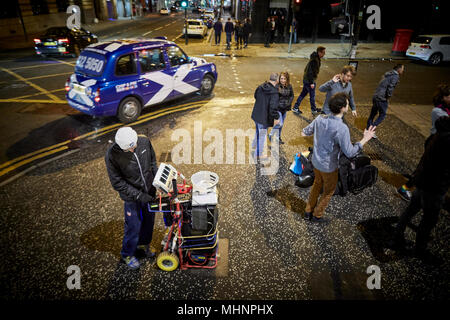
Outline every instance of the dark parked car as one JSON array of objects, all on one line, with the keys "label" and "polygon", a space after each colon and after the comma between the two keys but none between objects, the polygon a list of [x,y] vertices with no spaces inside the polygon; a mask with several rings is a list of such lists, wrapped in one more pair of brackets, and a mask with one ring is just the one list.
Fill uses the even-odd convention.
[{"label": "dark parked car", "polygon": [[44,34],[38,38],[34,38],[36,53],[44,57],[48,55],[71,55],[76,58],[80,54],[81,50],[91,44],[98,42],[97,36],[88,31],[83,29],[73,29],[71,30],[66,27],[53,27],[46,30]]}]

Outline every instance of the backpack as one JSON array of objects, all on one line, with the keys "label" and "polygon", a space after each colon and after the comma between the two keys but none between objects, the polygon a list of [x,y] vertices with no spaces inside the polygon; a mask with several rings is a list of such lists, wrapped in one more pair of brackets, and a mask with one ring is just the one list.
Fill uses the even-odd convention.
[{"label": "backpack", "polygon": [[[341,153],[339,158],[338,181],[334,195],[346,196],[349,191],[350,193],[357,194],[376,183],[378,175],[378,168],[372,165],[370,157],[363,153],[361,153],[350,159]],[[303,188],[311,187],[314,181],[314,170],[311,160],[312,158],[313,148],[309,148],[310,153],[307,158],[300,154],[300,159],[303,169],[294,185]]]},{"label": "backpack", "polygon": [[372,165],[370,157],[363,153],[361,153],[350,159],[346,157],[342,152],[339,158],[339,174],[338,183],[334,195],[344,196],[349,192],[357,194],[376,183],[378,175],[378,168]]}]

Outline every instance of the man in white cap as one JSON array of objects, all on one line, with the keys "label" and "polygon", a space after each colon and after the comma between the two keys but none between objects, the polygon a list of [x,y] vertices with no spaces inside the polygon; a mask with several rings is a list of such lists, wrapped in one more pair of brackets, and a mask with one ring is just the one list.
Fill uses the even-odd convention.
[{"label": "man in white cap", "polygon": [[119,194],[124,203],[125,222],[124,235],[121,253],[122,258],[129,268],[136,269],[140,267],[140,263],[136,257],[144,257],[153,258],[156,254],[151,252],[149,246],[152,238],[154,223],[154,213],[148,212],[148,203],[155,199],[156,190],[152,184],[157,171],[156,156],[150,141],[147,137],[137,135],[136,131],[129,127],[122,127],[117,132],[115,136],[115,143],[108,148],[105,158],[106,165],[110,181],[113,187]]}]

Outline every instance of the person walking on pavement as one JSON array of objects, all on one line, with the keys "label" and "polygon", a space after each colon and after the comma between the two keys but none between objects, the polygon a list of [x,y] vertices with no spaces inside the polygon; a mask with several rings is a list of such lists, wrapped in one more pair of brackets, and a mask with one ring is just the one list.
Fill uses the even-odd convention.
[{"label": "person walking on pavement", "polygon": [[[315,179],[310,192],[305,212],[304,219],[316,222],[324,222],[323,214],[335,191],[338,180],[338,163],[339,153],[342,151],[348,158],[352,158],[360,152],[365,144],[372,138],[375,131],[375,126],[365,130],[362,140],[354,144],[351,143],[349,129],[342,119],[349,107],[349,98],[346,93],[341,92],[332,96],[329,100],[330,115],[321,115],[317,117],[306,127],[302,130],[302,136],[309,136],[314,135],[314,143],[312,161],[314,168]],[[318,199],[321,192],[323,192],[319,202]]]},{"label": "person walking on pavement", "polygon": [[275,134],[278,138],[279,144],[285,144],[281,138],[281,131],[286,118],[287,112],[291,109],[291,105],[294,97],[293,89],[289,79],[289,72],[281,72],[279,78],[278,90],[279,94],[279,102],[278,107],[279,123],[276,125],[274,125],[269,135],[270,142]]},{"label": "person walking on pavement", "polygon": [[149,246],[152,239],[154,224],[154,213],[149,212],[148,203],[155,199],[156,191],[152,184],[157,171],[156,158],[151,142],[147,137],[137,135],[136,131],[129,127],[122,127],[117,132],[115,136],[115,143],[108,148],[105,157],[105,161],[108,174],[112,187],[118,192],[120,197],[124,202],[124,211],[125,223],[121,254],[122,259],[130,269],[136,269],[140,267],[140,263],[136,257],[142,257],[153,258],[156,254],[151,252]]},{"label": "person walking on pavement", "polygon": [[243,28],[243,36],[244,48],[247,48],[249,39],[250,35],[251,37],[252,31],[252,26],[250,21],[247,17],[245,20],[245,22]]},{"label": "person walking on pavement", "polygon": [[450,117],[440,117],[436,122],[436,132],[430,140],[422,156],[415,172],[415,183],[416,187],[408,206],[399,218],[395,231],[394,241],[393,242],[394,248],[402,252],[405,252],[405,243],[404,234],[406,227],[414,216],[422,209],[423,211],[423,216],[417,230],[414,251],[415,255],[427,263],[435,264],[440,262],[439,259],[432,255],[426,249],[432,229],[436,226],[439,216],[440,210],[443,204],[445,196],[449,189],[450,185],[450,143]]},{"label": "person walking on pavement", "polygon": [[329,102],[332,96],[337,93],[342,92],[348,94],[350,107],[352,111],[352,115],[356,117],[357,116],[356,107],[354,101],[351,80],[356,74],[355,68],[352,66],[346,65],[348,66],[344,66],[340,74],[336,74],[333,78],[319,87],[319,91],[326,92],[326,98],[323,106],[322,113],[328,114],[332,113],[329,107]]},{"label": "person walking on pavement", "polygon": [[254,93],[255,101],[251,117],[255,124],[256,129],[254,138],[252,144],[252,148],[256,150],[254,156],[256,160],[267,160],[267,157],[260,157],[263,154],[266,137],[267,129],[279,123],[278,104],[279,106],[279,95],[277,86],[279,77],[277,73],[271,73],[269,80],[258,86]]},{"label": "person walking on pavement", "polygon": [[285,18],[286,17],[282,16],[281,17],[277,22],[278,42],[283,43],[284,41],[285,23]]},{"label": "person walking on pavement", "polygon": [[271,20],[271,30],[270,39],[270,43],[274,43],[275,39],[275,34],[277,22],[276,22],[274,17],[272,17]]},{"label": "person walking on pavement", "polygon": [[299,108],[302,101],[308,93],[310,97],[311,110],[314,115],[318,114],[321,110],[316,107],[315,100],[315,95],[316,81],[318,74],[320,70],[321,62],[321,58],[323,58],[325,54],[326,48],[322,46],[320,46],[310,55],[310,59],[306,66],[305,65],[303,80],[303,88],[293,108],[293,112],[297,114],[301,114],[302,112]]},{"label": "person walking on pavement", "polygon": [[221,41],[221,35],[223,31],[223,29],[222,18],[221,18],[217,20],[214,25],[215,39],[215,45],[219,45]]},{"label": "person walking on pavement", "polygon": [[270,47],[270,41],[271,35],[272,25],[270,17],[268,17],[267,20],[264,25],[264,47]]},{"label": "person walking on pavement", "polygon": [[[373,104],[370,114],[368,118],[366,129],[373,125],[378,127],[385,118],[387,113],[388,105],[388,101],[392,96],[394,90],[399,81],[399,77],[404,73],[405,68],[403,64],[396,64],[393,69],[389,71],[384,74],[376,89],[372,100]],[[379,114],[377,119],[375,121],[375,116]],[[378,138],[375,134],[374,139]]]},{"label": "person walking on pavement", "polygon": [[227,50],[231,49],[232,33],[233,35],[234,30],[234,26],[231,20],[231,18],[228,18],[228,20],[225,25],[225,29],[227,46]]},{"label": "person walking on pavement", "polygon": [[[424,145],[425,149],[426,149],[429,142],[436,133],[436,129],[435,124],[438,119],[442,117],[450,117],[450,86],[448,85],[442,84],[438,86],[438,89],[433,98],[434,107],[432,110],[431,115],[432,125],[430,131],[430,136],[426,140]],[[415,171],[411,178],[397,190],[402,199],[406,201],[411,201],[412,193],[411,189],[415,186],[414,179]]]},{"label": "person walking on pavement", "polygon": [[235,31],[236,37],[236,41],[237,49],[242,49],[243,47],[243,42],[244,32],[242,23],[239,21],[237,21],[236,24]]}]

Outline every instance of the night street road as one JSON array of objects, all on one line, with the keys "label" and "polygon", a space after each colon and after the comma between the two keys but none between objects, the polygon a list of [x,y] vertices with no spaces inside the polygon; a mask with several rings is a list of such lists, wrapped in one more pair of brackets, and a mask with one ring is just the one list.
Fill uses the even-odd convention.
[{"label": "night street road", "polygon": [[[263,175],[260,165],[238,162],[238,151],[226,149],[227,129],[255,130],[251,116],[254,89],[274,71],[289,70],[296,97],[299,93],[306,59],[205,57],[216,64],[219,76],[212,97],[203,98],[195,94],[187,98],[147,109],[133,127],[150,138],[159,162],[169,162],[187,177],[200,170],[214,171],[220,176],[219,197],[219,263],[217,269],[164,272],[156,268],[154,261],[145,262],[139,271],[130,272],[119,260],[123,228],[123,203],[110,185],[104,162],[105,152],[121,124],[114,118],[93,119],[71,109],[64,101],[64,82],[72,72],[75,58],[43,60],[30,56],[0,61],[0,102],[1,114],[0,168],[6,178],[32,165],[59,155],[66,155],[33,170],[0,188],[1,258],[1,297],[7,299],[335,299],[448,299],[449,278],[444,276],[449,272],[448,229],[449,213],[443,210],[432,236],[429,249],[445,261],[441,266],[430,266],[413,257],[400,257],[385,247],[397,218],[407,205],[394,191],[406,180],[402,174],[410,174],[421,156],[426,135],[418,130],[405,114],[390,113],[377,132],[379,139],[370,142],[364,148],[380,171],[377,183],[360,194],[333,198],[325,214],[331,219],[325,226],[306,223],[302,218],[309,190],[294,186],[295,178],[288,170],[294,154],[312,145],[312,138],[302,138],[299,131],[312,120],[308,98],[302,104],[303,116],[288,114],[282,136],[286,143],[280,147],[280,167],[276,175]],[[405,61],[406,71],[395,91],[391,104],[393,110],[407,110],[431,105],[431,97],[438,83],[449,80],[450,66],[433,67]],[[393,61],[360,61],[358,72],[352,83],[359,117],[345,116],[354,142],[360,140],[370,108],[372,94],[382,74],[393,67]],[[199,145],[194,145],[194,132],[201,132],[203,163],[174,163],[172,150],[180,141],[176,134],[191,133],[192,157]],[[338,72],[346,61],[324,59],[317,84],[322,84]],[[81,290],[67,290],[67,267],[78,265],[82,273]],[[368,290],[366,269],[372,265],[379,266],[382,273],[380,290]],[[206,161],[211,140],[205,133],[214,133],[213,139],[223,139],[223,149],[214,150],[218,164]],[[158,253],[165,230],[162,219],[158,214],[152,246]],[[142,24],[128,31],[130,36],[136,36],[147,28]],[[406,236],[412,241],[415,237],[414,226],[407,229]],[[317,105],[322,106],[324,95],[318,92]],[[115,30],[108,30],[103,35],[114,36]],[[226,161],[231,153],[235,157],[231,163]],[[176,15],[174,27],[182,17]],[[421,215],[412,220],[417,225]]]}]

